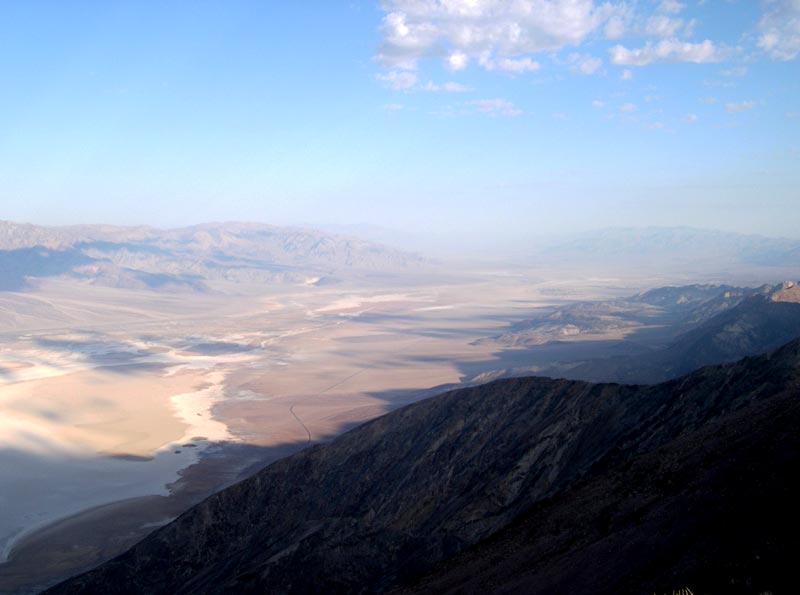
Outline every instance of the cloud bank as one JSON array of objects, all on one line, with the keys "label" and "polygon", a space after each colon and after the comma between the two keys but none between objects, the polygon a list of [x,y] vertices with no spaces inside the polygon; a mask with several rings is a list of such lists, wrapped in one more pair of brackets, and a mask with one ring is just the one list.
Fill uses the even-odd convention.
[{"label": "cloud bank", "polygon": [[568,46],[576,46],[613,19],[615,28],[623,27],[623,16],[627,10],[625,3],[596,3],[592,0],[392,0],[385,3],[387,13],[381,25],[382,40],[377,58],[384,66],[413,71],[421,58],[432,57],[442,59],[452,70],[462,70],[472,61],[489,70],[504,70],[510,72],[521,72],[537,69],[536,62],[522,56],[544,51],[556,51]]}]

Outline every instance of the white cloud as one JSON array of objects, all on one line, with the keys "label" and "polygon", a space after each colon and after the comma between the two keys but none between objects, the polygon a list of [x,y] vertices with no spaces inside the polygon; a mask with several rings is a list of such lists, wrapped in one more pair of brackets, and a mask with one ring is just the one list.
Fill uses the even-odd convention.
[{"label": "white cloud", "polygon": [[742,66],[736,67],[724,70],[720,72],[720,75],[724,77],[741,77],[746,75],[748,71],[747,67]]},{"label": "white cloud", "polygon": [[693,113],[689,113],[691,114],[687,114],[684,118],[684,121],[689,122],[695,122],[698,120],[698,116]]},{"label": "white cloud", "polygon": [[647,42],[643,48],[629,49],[621,45],[617,45],[609,49],[610,59],[612,63],[620,65],[628,65],[641,66],[657,62],[689,62],[700,63],[717,62],[723,59],[723,51],[709,40],[697,43],[685,42],[674,38],[662,40],[655,44]]},{"label": "white cloud", "polygon": [[675,37],[684,24],[683,18],[674,18],[663,15],[655,15],[647,19],[644,29],[646,35],[657,37]]},{"label": "white cloud", "polygon": [[627,28],[627,24],[625,19],[620,16],[612,16],[607,22],[604,29],[604,34],[607,39],[618,39],[625,35]]},{"label": "white cloud", "polygon": [[800,53],[800,0],[763,0],[764,14],[757,25],[762,33],[758,40],[758,46],[774,59],[787,61],[795,59]]},{"label": "white cloud", "polygon": [[523,111],[519,109],[510,101],[498,98],[492,99],[476,100],[468,103],[473,106],[480,112],[493,117],[499,116],[514,117],[521,115]]},{"label": "white cloud", "polygon": [[630,80],[632,80],[633,76],[633,72],[629,69],[624,69],[620,75],[620,79],[625,81]]},{"label": "white cloud", "polygon": [[464,70],[468,66],[469,57],[464,53],[460,51],[456,51],[451,53],[447,60],[449,68],[456,71]]},{"label": "white cloud", "polygon": [[635,104],[628,102],[629,103],[625,103],[620,106],[620,111],[622,111],[628,113],[635,111],[637,108]]},{"label": "white cloud", "polygon": [[664,0],[659,4],[658,11],[666,13],[675,14],[680,13],[684,9],[686,5],[682,3],[675,0]]},{"label": "white cloud", "polygon": [[594,74],[602,65],[602,60],[587,54],[582,55],[578,53],[572,53],[566,58],[572,72],[579,72],[583,74]]},{"label": "white cloud", "polygon": [[531,59],[530,57],[514,58],[504,58],[496,60],[492,59],[487,53],[479,57],[479,63],[487,70],[498,70],[516,74],[520,74],[526,72],[537,71],[540,67],[540,63]]},{"label": "white cloud", "polygon": [[380,73],[376,75],[376,78],[382,82],[387,87],[394,90],[407,90],[413,87],[417,81],[417,77],[416,73],[404,71],[394,70],[386,73]]},{"label": "white cloud", "polygon": [[388,111],[399,111],[404,109],[406,107],[402,104],[398,103],[390,103],[384,105],[383,108],[384,109]]},{"label": "white cloud", "polygon": [[439,84],[429,81],[423,85],[418,85],[418,77],[416,73],[411,71],[393,70],[386,73],[380,73],[375,76],[388,88],[397,91],[421,91],[444,92],[455,92],[459,93],[473,91],[470,87],[459,83],[450,81]]},{"label": "white cloud", "polygon": [[725,81],[717,79],[703,79],[703,86],[708,87],[733,88],[737,85],[733,82],[729,81]]},{"label": "white cloud", "polygon": [[726,111],[730,114],[734,114],[738,113],[752,109],[756,106],[756,102],[751,100],[739,102],[727,103],[726,102],[725,107]]},{"label": "white cloud", "polygon": [[383,40],[378,59],[387,64],[398,68],[411,69],[415,68],[415,55],[423,52],[435,42],[437,37],[436,29],[428,23],[409,23],[405,14],[401,12],[392,12],[384,17],[382,26]]},{"label": "white cloud", "polygon": [[601,108],[605,106],[605,104],[603,101],[597,100],[593,100],[591,104],[593,108],[594,107],[597,108]]},{"label": "white cloud", "polygon": [[642,128],[646,130],[656,130],[663,129],[665,125],[661,122],[653,122],[655,123],[646,124],[642,125]]},{"label": "white cloud", "polygon": [[512,59],[524,54],[560,49],[566,46],[579,44],[588,36],[617,17],[607,34],[620,34],[629,10],[624,2],[582,0],[385,0],[384,5],[387,12],[381,27],[382,39],[377,57],[384,65],[395,68],[413,69],[419,59],[426,57],[444,57],[450,66],[456,69],[466,67],[468,59],[486,56],[483,65],[496,64],[503,59]]},{"label": "white cloud", "polygon": [[635,19],[634,4],[623,1],[615,5],[607,7],[607,19],[603,31],[605,39],[619,39],[629,32]]},{"label": "white cloud", "polygon": [[[648,14],[640,2],[636,12],[637,4],[635,1],[617,9],[614,15],[606,22],[606,39],[618,39],[629,33],[635,36],[653,39],[658,39],[688,37],[692,36],[697,23],[695,18],[684,18],[678,15],[687,6],[679,2],[666,1],[658,4],[653,11]],[[609,30],[616,35],[608,35]],[[618,25],[617,29],[613,28]]]},{"label": "white cloud", "polygon": [[439,92],[446,92],[463,93],[472,91],[473,89],[465,85],[455,82],[450,81],[440,84],[433,83],[432,81],[429,81],[424,85],[419,88],[424,91]]},{"label": "white cloud", "polygon": [[786,112],[784,117],[792,119],[795,118],[800,118],[800,111],[796,111],[792,112]]}]

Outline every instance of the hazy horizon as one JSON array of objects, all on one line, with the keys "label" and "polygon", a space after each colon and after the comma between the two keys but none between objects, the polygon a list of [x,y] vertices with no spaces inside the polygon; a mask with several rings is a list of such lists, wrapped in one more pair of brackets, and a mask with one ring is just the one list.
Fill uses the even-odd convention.
[{"label": "hazy horizon", "polygon": [[[413,252],[436,259],[441,258],[447,262],[466,261],[519,264],[518,258],[529,258],[552,248],[558,251],[582,240],[622,241],[629,233],[642,234],[642,239],[651,241],[664,234],[680,235],[685,234],[702,242],[707,241],[730,242],[756,240],[800,242],[800,235],[770,235],[755,233],[748,233],[688,225],[676,226],[662,226],[656,225],[588,227],[582,230],[540,229],[528,233],[481,236],[471,236],[469,230],[445,229],[432,232],[409,230],[365,223],[336,224],[332,223],[317,224],[305,222],[278,224],[268,221],[221,221],[200,221],[177,226],[163,226],[146,223],[137,225],[112,223],[97,221],[84,221],[76,226],[101,228],[106,226],[135,229],[141,227],[166,232],[195,227],[215,226],[263,225],[284,229],[306,230],[382,244],[388,247]],[[28,221],[4,221],[13,225],[28,225],[57,228],[63,226],[36,223]],[[663,245],[659,256],[665,256],[670,248]],[[584,253],[589,258],[591,250],[584,247]],[[676,250],[680,240],[675,236]]]}]

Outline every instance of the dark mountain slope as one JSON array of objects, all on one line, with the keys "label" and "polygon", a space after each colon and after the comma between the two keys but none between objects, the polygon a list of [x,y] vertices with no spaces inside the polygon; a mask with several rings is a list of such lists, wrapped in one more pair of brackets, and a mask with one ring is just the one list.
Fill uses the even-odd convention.
[{"label": "dark mountain slope", "polygon": [[[360,427],[325,445],[314,447],[271,465],[251,478],[212,497],[153,534],[125,554],[95,570],[55,587],[48,593],[336,593],[379,592],[410,579],[503,529],[537,504],[556,499],[576,481],[588,479],[707,426],[716,419],[789,394],[796,397],[800,380],[800,342],[794,342],[772,355],[704,369],[679,380],[655,386],[592,385],[581,382],[535,378],[505,379],[478,387],[459,390],[401,409]],[[652,545],[657,547],[663,536],[653,536]]]},{"label": "dark mountain slope", "polygon": [[592,475],[557,497],[541,502],[498,534],[437,567],[414,584],[397,590],[394,595],[417,593],[525,593],[548,595],[674,593],[686,587],[698,593],[735,595],[796,592],[795,552],[800,551],[800,519],[793,482],[800,464],[800,396],[796,387],[717,419],[697,431],[684,433],[666,446]]}]

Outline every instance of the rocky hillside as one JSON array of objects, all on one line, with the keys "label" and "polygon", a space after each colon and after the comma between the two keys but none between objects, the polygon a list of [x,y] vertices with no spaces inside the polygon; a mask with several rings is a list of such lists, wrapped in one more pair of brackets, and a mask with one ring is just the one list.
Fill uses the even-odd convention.
[{"label": "rocky hillside", "polygon": [[675,335],[737,305],[746,297],[755,293],[755,289],[722,285],[694,284],[683,286],[669,286],[657,288],[626,298],[592,302],[579,302],[567,305],[537,317],[515,323],[508,331],[494,337],[479,340],[478,343],[495,343],[500,346],[529,347],[574,337],[596,339],[617,332],[626,332],[646,326],[651,327],[656,326],[664,328]]},{"label": "rocky hillside", "polygon": [[201,289],[204,281],[257,282],[313,282],[316,278],[342,271],[392,272],[414,270],[426,264],[421,257],[373,243],[301,228],[285,228],[253,223],[222,223],[167,230],[144,227],[119,227],[99,225],[44,227],[0,221],[0,269],[3,273],[0,290],[21,289],[34,278],[66,275],[96,284],[126,287]]},{"label": "rocky hillside", "polygon": [[728,595],[756,595],[795,592],[794,555],[800,545],[800,515],[797,511],[793,475],[800,460],[800,397],[796,388],[718,418],[697,430],[684,433],[664,446],[589,475],[552,500],[542,501],[491,538],[436,566],[427,575],[393,591],[393,595],[416,593],[528,593],[540,595],[677,593],[688,587],[694,593],[724,593]]},{"label": "rocky hillside", "polygon": [[[746,575],[755,594],[788,577],[793,568],[781,562],[797,543],[797,511],[780,492],[797,467],[796,409],[800,388],[800,341],[794,341],[773,354],[700,370],[679,380],[653,386],[630,386],[537,378],[502,379],[482,386],[454,391],[398,410],[349,432],[329,444],[314,447],[273,464],[251,478],[209,498],[116,559],[56,587],[47,593],[366,593],[416,585],[425,592],[440,588],[435,575],[418,582],[424,573],[438,570],[447,588],[464,573],[464,556],[475,550],[483,577],[502,567],[504,549],[488,539],[522,539],[545,563],[526,557],[523,563],[535,569],[523,592],[596,593],[651,592],[649,577],[670,578],[668,589],[683,588],[706,559],[722,560],[731,530],[717,511],[743,511],[774,496],[763,527],[741,519],[736,544],[751,542],[754,550],[737,552],[744,565],[736,578]],[[509,575],[499,582],[469,583],[466,592],[519,591]],[[558,581],[574,572],[576,589],[560,589]],[[455,576],[433,565],[453,558]],[[772,438],[765,429],[791,410]],[[761,582],[756,568],[769,568],[772,583]],[[720,574],[718,584],[726,585],[731,576]],[[587,581],[595,570],[602,581]],[[752,431],[755,449],[747,449]]]},{"label": "rocky hillside", "polygon": [[794,282],[788,281],[776,286],[763,286],[744,299],[739,299],[737,305],[725,309],[688,331],[679,335],[665,348],[637,355],[592,360],[566,370],[551,370],[574,379],[636,383],[652,383],[674,378],[705,365],[731,361],[770,350],[800,335],[800,287]]}]

